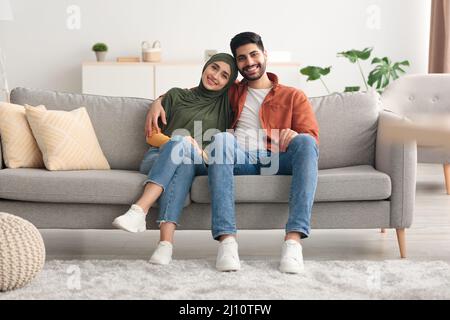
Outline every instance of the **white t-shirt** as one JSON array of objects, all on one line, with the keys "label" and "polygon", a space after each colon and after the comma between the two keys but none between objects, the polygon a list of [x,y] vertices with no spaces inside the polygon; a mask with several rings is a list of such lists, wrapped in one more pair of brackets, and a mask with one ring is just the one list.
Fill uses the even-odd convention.
[{"label": "white t-shirt", "polygon": [[247,151],[266,150],[265,143],[265,134],[261,126],[259,114],[260,109],[263,102],[268,93],[270,92],[271,88],[265,89],[258,89],[248,88],[248,91],[245,103],[239,119],[236,126],[235,132],[235,136],[240,147]]}]

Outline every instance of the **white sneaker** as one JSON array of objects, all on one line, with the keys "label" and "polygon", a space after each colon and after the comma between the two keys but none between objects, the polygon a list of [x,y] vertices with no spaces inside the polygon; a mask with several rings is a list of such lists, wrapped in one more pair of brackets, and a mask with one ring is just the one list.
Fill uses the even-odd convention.
[{"label": "white sneaker", "polygon": [[302,251],[302,247],[300,243],[294,240],[286,240],[283,245],[282,250],[282,254],[279,268],[281,272],[288,273],[300,273],[304,271],[304,267]]},{"label": "white sneaker", "polygon": [[167,265],[171,262],[172,258],[173,247],[172,243],[171,243],[167,241],[160,241],[157,248],[156,248],[149,261],[150,263],[162,265]]},{"label": "white sneaker", "polygon": [[216,266],[217,270],[222,271],[236,271],[240,269],[240,262],[238,254],[238,245],[234,237],[228,237],[219,244],[218,252],[216,262]]},{"label": "white sneaker", "polygon": [[117,228],[130,232],[136,233],[137,232],[142,232],[146,230],[146,215],[141,207],[135,204],[133,204],[129,210],[124,214],[118,217],[113,221],[112,225]]}]

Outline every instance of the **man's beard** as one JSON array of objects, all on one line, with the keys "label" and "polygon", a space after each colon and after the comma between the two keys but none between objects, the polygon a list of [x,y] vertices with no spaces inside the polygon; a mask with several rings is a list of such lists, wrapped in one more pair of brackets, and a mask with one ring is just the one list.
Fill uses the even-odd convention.
[{"label": "man's beard", "polygon": [[257,65],[255,66],[259,67],[259,72],[250,76],[249,76],[245,73],[245,69],[248,69],[249,67],[244,68],[243,70],[239,70],[241,74],[246,80],[251,81],[259,80],[265,73],[266,68],[266,64],[265,62],[263,63],[258,63],[254,65],[250,66],[251,67]]}]

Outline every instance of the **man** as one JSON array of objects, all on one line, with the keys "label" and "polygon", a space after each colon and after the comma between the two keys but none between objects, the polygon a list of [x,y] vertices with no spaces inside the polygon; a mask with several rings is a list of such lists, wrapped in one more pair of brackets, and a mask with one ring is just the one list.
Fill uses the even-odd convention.
[{"label": "man", "polygon": [[[229,94],[235,117],[232,127],[235,129],[234,135],[227,132],[214,135],[209,148],[209,162],[208,173],[212,204],[212,230],[213,238],[220,241],[216,263],[216,268],[221,271],[235,271],[240,269],[237,240],[234,205],[234,175],[259,175],[270,165],[276,162],[276,169],[274,173],[281,175],[293,175],[289,199],[289,216],[286,226],[286,233],[279,267],[281,272],[298,273],[304,270],[301,240],[309,236],[311,212],[317,183],[318,159],[318,125],[312,108],[305,94],[297,89],[279,84],[276,75],[266,72],[267,54],[260,36],[251,32],[237,34],[231,41],[230,46],[240,72],[244,79],[232,87]],[[155,104],[149,112],[148,123],[153,122],[156,127],[159,116],[164,120],[163,110]]]}]

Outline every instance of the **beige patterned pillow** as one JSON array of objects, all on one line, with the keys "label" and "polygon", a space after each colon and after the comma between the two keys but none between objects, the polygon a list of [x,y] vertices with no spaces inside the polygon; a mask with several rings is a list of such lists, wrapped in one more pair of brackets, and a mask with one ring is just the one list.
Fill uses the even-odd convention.
[{"label": "beige patterned pillow", "polygon": [[27,118],[42,154],[45,165],[48,170],[108,170],[110,167],[101,149],[88,114],[86,108],[82,107],[69,112],[56,110],[42,110],[29,106],[25,106]]},{"label": "beige patterned pillow", "polygon": [[[30,127],[27,120],[24,106],[8,103],[0,103],[0,133],[3,152],[3,156],[6,167],[11,168],[43,168],[44,166],[42,155],[34,138]],[[36,109],[45,110],[45,106],[38,106]]]}]

